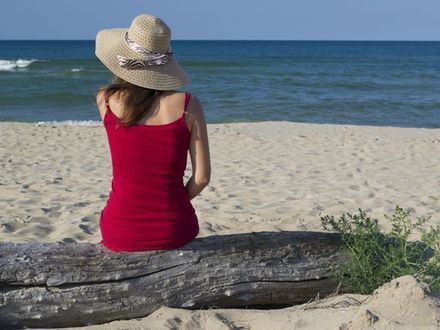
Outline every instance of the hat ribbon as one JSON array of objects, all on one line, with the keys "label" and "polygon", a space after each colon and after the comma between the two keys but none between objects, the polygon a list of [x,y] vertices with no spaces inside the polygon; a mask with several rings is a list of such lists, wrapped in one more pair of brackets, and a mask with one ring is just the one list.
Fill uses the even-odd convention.
[{"label": "hat ribbon", "polygon": [[124,57],[120,55],[117,55],[117,59],[120,66],[127,69],[140,69],[148,66],[157,65],[162,65],[167,63],[168,59],[173,56],[173,52],[169,51],[165,54],[163,54],[149,50],[136,43],[136,42],[128,37],[128,30],[125,34],[125,40],[129,48],[138,53],[142,55],[142,59],[131,59]]}]

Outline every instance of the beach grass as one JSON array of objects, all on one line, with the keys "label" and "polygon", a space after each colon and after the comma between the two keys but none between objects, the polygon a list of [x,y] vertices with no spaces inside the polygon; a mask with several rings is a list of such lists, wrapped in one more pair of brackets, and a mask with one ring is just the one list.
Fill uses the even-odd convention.
[{"label": "beach grass", "polygon": [[[331,271],[331,276],[340,283],[341,287],[351,293],[370,294],[377,288],[395,278],[405,275],[413,275],[418,279],[427,283],[434,290],[440,293],[440,226],[430,226],[429,231],[423,225],[431,219],[430,215],[414,219],[410,214],[410,209],[404,209],[396,205],[394,213],[390,215],[385,215],[386,220],[391,223],[392,229],[388,232],[381,231],[378,225],[378,220],[370,218],[363,209],[359,209],[359,214],[344,213],[339,219],[329,215],[321,217],[321,223],[325,230],[339,233],[344,241],[348,256],[348,261]],[[419,240],[410,241],[409,237],[417,232],[421,235]]]}]

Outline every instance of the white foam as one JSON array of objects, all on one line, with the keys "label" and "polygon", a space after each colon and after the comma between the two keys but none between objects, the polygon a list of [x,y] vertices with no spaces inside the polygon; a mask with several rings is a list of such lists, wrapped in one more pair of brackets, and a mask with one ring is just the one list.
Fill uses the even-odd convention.
[{"label": "white foam", "polygon": [[82,68],[73,68],[72,67],[71,72],[79,72],[83,70]]},{"label": "white foam", "polygon": [[42,121],[35,123],[36,128],[37,127],[42,126],[56,125],[54,126],[63,125],[67,125],[88,126],[102,126],[102,121],[86,120],[66,120],[64,121]]},{"label": "white foam", "polygon": [[27,60],[23,59],[13,60],[1,60],[0,58],[0,71],[10,71],[14,70],[18,68],[25,68],[32,64],[34,62],[38,61],[37,59],[33,59]]}]

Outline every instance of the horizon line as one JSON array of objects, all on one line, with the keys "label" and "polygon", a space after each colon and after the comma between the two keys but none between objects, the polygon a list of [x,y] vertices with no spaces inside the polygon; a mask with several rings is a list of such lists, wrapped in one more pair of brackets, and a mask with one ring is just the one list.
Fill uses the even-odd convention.
[{"label": "horizon line", "polygon": [[[171,43],[173,41],[302,41],[325,42],[336,42],[334,41],[343,42],[440,42],[440,40],[426,39],[363,39],[171,39]],[[95,39],[0,39],[0,41],[95,41]]]}]

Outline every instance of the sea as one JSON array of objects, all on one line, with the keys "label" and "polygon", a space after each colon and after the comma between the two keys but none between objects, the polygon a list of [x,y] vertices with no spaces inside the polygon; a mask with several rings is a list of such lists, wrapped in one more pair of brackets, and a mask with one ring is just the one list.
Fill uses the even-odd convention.
[{"label": "sea", "polygon": [[[179,89],[189,91],[198,97],[203,107],[207,123],[224,123],[274,121],[408,127],[440,128],[440,42],[377,41],[193,41],[176,40],[171,43],[176,58],[191,79],[191,83]],[[0,41],[0,121],[84,125],[99,125],[99,115],[95,102],[95,92],[112,79],[112,75],[94,55],[94,40],[65,41]]]}]

